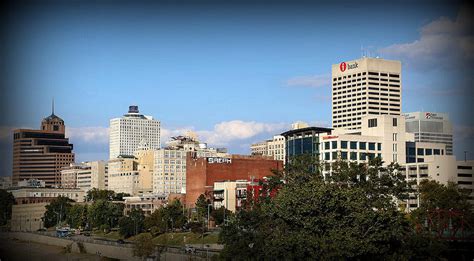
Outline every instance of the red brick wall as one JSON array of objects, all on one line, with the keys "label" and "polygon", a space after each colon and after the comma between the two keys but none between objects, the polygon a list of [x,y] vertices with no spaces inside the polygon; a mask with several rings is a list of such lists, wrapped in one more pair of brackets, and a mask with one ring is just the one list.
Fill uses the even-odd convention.
[{"label": "red brick wall", "polygon": [[258,179],[274,175],[270,170],[275,169],[281,170],[283,167],[283,162],[264,157],[252,156],[232,155],[232,163],[208,163],[206,158],[193,159],[189,156],[187,157],[186,176],[186,205],[189,207],[193,207],[199,195],[213,190],[214,181],[233,180],[243,180]]}]

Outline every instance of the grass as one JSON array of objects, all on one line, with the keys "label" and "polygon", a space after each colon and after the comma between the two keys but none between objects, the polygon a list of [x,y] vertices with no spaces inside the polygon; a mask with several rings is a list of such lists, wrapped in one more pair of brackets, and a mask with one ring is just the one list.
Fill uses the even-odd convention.
[{"label": "grass", "polygon": [[[204,234],[204,238],[201,238],[201,234],[195,234],[191,232],[177,232],[175,233],[168,233],[162,234],[154,238],[153,241],[155,244],[175,246],[183,246],[186,244],[214,244],[218,242],[218,233],[214,233]],[[135,237],[132,237],[127,240],[133,241]]]},{"label": "grass", "polygon": [[119,233],[118,231],[112,231],[108,233],[104,233],[103,231],[97,230],[99,231],[94,231],[93,236],[95,237],[107,239],[114,240],[123,239],[123,238]]}]

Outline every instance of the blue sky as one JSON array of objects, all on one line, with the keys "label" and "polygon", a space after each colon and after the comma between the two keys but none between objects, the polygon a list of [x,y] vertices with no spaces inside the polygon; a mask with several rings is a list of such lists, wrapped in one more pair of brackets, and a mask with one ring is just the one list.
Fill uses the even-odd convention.
[{"label": "blue sky", "polygon": [[[131,104],[139,105],[140,111],[161,120],[165,138],[188,129],[196,130],[203,140],[214,146],[228,147],[231,153],[248,153],[251,143],[284,131],[294,121],[301,120],[316,125],[330,126],[330,65],[343,61],[361,58],[361,45],[374,56],[401,60],[403,65],[403,112],[420,110],[446,112],[451,115],[457,136],[455,150],[460,157],[472,145],[474,124],[468,113],[472,111],[472,69],[466,66],[473,60],[472,24],[463,14],[470,14],[466,7],[442,1],[430,5],[401,2],[388,6],[372,2],[344,3],[340,5],[297,3],[262,4],[222,4],[182,5],[122,2],[116,3],[75,1],[43,4],[11,4],[3,17],[5,41],[2,45],[3,63],[5,70],[2,110],[9,112],[2,122],[1,151],[11,156],[11,129],[19,127],[38,128],[42,118],[50,114],[51,98],[56,100],[56,113],[65,120],[78,160],[106,159],[108,154],[107,129],[110,118],[122,116]],[[2,175],[9,175],[11,157],[2,160]]]}]

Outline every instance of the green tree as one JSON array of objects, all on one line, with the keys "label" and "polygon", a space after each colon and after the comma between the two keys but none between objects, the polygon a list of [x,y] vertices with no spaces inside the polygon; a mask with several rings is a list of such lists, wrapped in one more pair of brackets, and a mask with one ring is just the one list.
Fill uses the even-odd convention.
[{"label": "green tree", "polygon": [[132,209],[128,216],[125,216],[119,219],[119,222],[120,234],[126,238],[131,236],[136,235],[142,232],[144,227],[144,220],[145,218],[142,210],[140,209]]},{"label": "green tree", "polygon": [[155,246],[152,240],[153,238],[151,234],[147,233],[143,233],[138,235],[135,240],[133,250],[133,255],[141,258],[144,259],[149,256],[153,254],[155,250]]},{"label": "green tree", "polygon": [[213,209],[212,213],[211,211],[211,216],[217,225],[222,225],[224,222],[224,218],[227,219],[231,218],[232,212],[228,210],[224,207],[222,207],[218,209]]},{"label": "green tree", "polygon": [[420,183],[418,191],[420,199],[420,206],[411,213],[410,217],[412,221],[417,227],[419,232],[431,232],[431,235],[438,237],[449,236],[455,235],[461,226],[468,228],[474,228],[474,215],[472,206],[469,202],[470,191],[459,188],[455,183],[450,182],[446,185],[440,184],[439,182],[431,180],[424,180]]},{"label": "green tree", "polygon": [[413,231],[403,213],[399,212],[394,198],[407,198],[409,191],[409,186],[397,170],[397,166],[393,165],[383,169],[380,159],[371,160],[369,164],[356,164],[339,161],[332,166],[333,174],[324,176],[322,170],[328,167],[307,155],[293,158],[280,175],[286,181],[274,198],[268,197],[264,200],[259,201],[250,208],[242,209],[220,233],[220,240],[226,245],[221,254],[225,259],[322,259],[374,259],[407,258],[406,241],[413,236]]},{"label": "green tree", "polygon": [[67,221],[69,225],[73,228],[82,228],[86,227],[88,221],[87,218],[87,212],[88,208],[87,205],[82,205],[76,204],[69,208],[69,209],[67,217]]},{"label": "green tree", "polygon": [[196,201],[195,205],[196,211],[198,215],[198,221],[203,222],[207,219],[208,205],[211,204],[210,200],[206,198],[204,194],[201,194]]},{"label": "green tree", "polygon": [[66,220],[69,210],[72,207],[71,202],[73,202],[73,200],[69,199],[71,198],[60,196],[50,202],[51,203],[46,206],[46,211],[43,218],[44,220],[44,226],[47,227],[52,227],[59,224],[61,222]]},{"label": "green tree", "polygon": [[113,200],[115,195],[114,191],[110,190],[103,190],[95,188],[94,188],[90,190],[89,190],[86,195],[86,201],[108,200]]},{"label": "green tree", "polygon": [[4,225],[8,222],[6,221],[11,219],[12,209],[12,205],[13,205],[15,201],[13,196],[12,193],[5,191],[7,190],[0,189],[0,225]]},{"label": "green tree", "polygon": [[96,201],[91,205],[89,206],[88,213],[88,219],[93,228],[98,228],[106,225],[112,228],[118,226],[118,221],[123,215],[123,204],[119,204],[113,203],[109,201],[100,199]]},{"label": "green tree", "polygon": [[145,219],[145,227],[148,229],[153,229],[155,232],[162,233],[175,228],[179,228],[183,227],[186,223],[186,218],[183,212],[183,206],[179,200],[175,200],[170,203],[158,209]]}]

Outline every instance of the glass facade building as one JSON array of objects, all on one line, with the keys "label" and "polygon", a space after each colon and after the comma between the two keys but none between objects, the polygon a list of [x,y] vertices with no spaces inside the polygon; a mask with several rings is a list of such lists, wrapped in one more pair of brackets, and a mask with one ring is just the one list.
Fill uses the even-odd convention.
[{"label": "glass facade building", "polygon": [[312,127],[306,128],[291,130],[281,134],[281,135],[285,137],[286,143],[286,152],[285,163],[287,163],[292,157],[305,154],[309,154],[319,158],[320,134],[330,134],[332,130],[330,128]]}]

